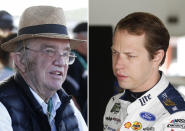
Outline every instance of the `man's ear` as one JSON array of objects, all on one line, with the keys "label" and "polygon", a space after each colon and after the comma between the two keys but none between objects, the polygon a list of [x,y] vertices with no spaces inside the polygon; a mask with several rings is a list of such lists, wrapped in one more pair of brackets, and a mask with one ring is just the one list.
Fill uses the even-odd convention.
[{"label": "man's ear", "polygon": [[158,64],[158,67],[163,59],[164,55],[165,55],[164,50],[160,49],[161,50],[157,50],[155,53],[153,60],[154,64],[155,62],[157,66]]},{"label": "man's ear", "polygon": [[24,59],[22,59],[21,55],[23,55],[19,52],[14,52],[11,54],[14,61],[15,66],[17,66],[17,67],[20,71],[24,73],[26,69],[25,66],[26,68],[25,64]]}]

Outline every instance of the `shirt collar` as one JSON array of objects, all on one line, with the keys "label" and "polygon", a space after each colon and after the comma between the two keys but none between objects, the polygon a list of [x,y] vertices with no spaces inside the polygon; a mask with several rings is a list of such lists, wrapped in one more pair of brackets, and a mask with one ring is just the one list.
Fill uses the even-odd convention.
[{"label": "shirt collar", "polygon": [[[45,104],[45,102],[31,87],[30,90],[35,98],[42,107],[43,109],[43,111],[46,115],[47,113],[47,106],[48,106],[46,102]],[[55,93],[52,97],[53,107],[53,111],[55,111],[56,113],[56,111],[60,106],[62,104],[57,93]]]},{"label": "shirt collar", "polygon": [[[131,111],[135,110],[135,107],[141,108],[146,104],[150,103],[152,101],[163,91],[168,87],[169,83],[169,82],[163,73],[162,74],[161,79],[159,81],[156,85],[143,95],[134,102],[129,105],[127,109],[128,113],[133,112]],[[145,99],[145,103],[141,102],[142,98],[143,99],[147,97],[148,98],[147,101]]]}]

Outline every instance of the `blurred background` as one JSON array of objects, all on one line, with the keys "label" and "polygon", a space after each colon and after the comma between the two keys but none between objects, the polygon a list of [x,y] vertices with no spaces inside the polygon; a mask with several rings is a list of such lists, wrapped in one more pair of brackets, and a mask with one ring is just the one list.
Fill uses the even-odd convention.
[{"label": "blurred background", "polygon": [[169,48],[167,53],[167,57],[164,65],[159,69],[163,70],[173,85],[184,94],[185,94],[185,37],[185,7],[184,9],[185,1],[183,0],[134,0],[89,0],[89,68],[89,72],[90,76],[89,79],[90,107],[90,130],[99,131],[103,129],[102,123],[103,121],[103,117],[106,105],[110,98],[114,93],[114,83],[115,79],[113,76],[112,72],[111,53],[110,48],[112,44],[112,35],[114,28],[119,20],[129,14],[135,12],[148,12],[153,14],[160,18],[163,22],[167,28],[171,36]]}]

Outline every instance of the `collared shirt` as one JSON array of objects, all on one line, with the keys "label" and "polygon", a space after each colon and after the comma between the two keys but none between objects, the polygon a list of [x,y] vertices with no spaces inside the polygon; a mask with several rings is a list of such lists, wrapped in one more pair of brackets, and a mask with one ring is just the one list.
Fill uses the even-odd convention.
[{"label": "collared shirt", "polygon": [[[53,108],[51,112],[51,116],[49,120],[49,121],[51,128],[52,131],[56,131],[56,128],[54,119],[56,115],[56,111],[60,106],[62,104],[60,100],[58,95],[57,94],[56,92],[52,97]],[[37,100],[40,105],[42,106],[43,110],[43,111],[47,116],[47,112],[48,104],[46,104],[44,100],[35,92],[30,88],[30,89],[34,96]]]},{"label": "collared shirt", "polygon": [[[0,131],[13,131],[11,118],[5,106],[0,102],[0,115],[1,113],[0,122]],[[51,127],[51,131],[56,131],[56,127],[54,123],[54,118],[56,114],[56,111],[60,106],[62,104],[56,92],[52,97],[53,107],[53,111],[52,109],[51,116],[52,116],[50,120],[49,121]],[[70,103],[72,106],[74,110],[75,114],[76,117],[78,122],[80,131],[88,131],[88,129],[84,120],[79,110],[77,109],[72,100],[71,99]],[[46,114],[47,114],[47,105],[42,98],[38,95],[30,88],[30,89],[33,94],[35,98],[42,107],[43,108],[43,112]]]},{"label": "collared shirt", "polygon": [[142,130],[142,131],[149,130],[154,131],[152,130],[159,131],[173,131],[171,130],[180,131],[184,131],[184,123],[182,122],[178,122],[178,120],[185,120],[185,96],[183,96],[170,84],[166,77],[162,74],[161,78],[157,84],[152,88],[140,97],[138,98],[133,102],[128,101],[127,97],[124,97],[124,96],[126,92],[121,93],[116,95],[111,98],[106,108],[106,110],[104,116],[104,131],[117,130],[121,131]]}]

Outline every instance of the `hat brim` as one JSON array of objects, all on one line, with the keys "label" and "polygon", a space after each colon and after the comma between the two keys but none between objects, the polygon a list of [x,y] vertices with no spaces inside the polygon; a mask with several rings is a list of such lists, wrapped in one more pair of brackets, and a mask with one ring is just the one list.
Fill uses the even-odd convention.
[{"label": "hat brim", "polygon": [[2,44],[1,43],[1,48],[6,51],[8,52],[12,52],[15,51],[16,47],[17,49],[17,43],[20,41],[28,39],[37,38],[46,38],[61,39],[66,39],[70,41],[70,45],[71,49],[75,49],[76,48],[82,44],[85,44],[86,40],[72,39],[65,35],[50,33],[44,33],[40,34],[25,34],[18,36],[17,37],[6,42]]}]

